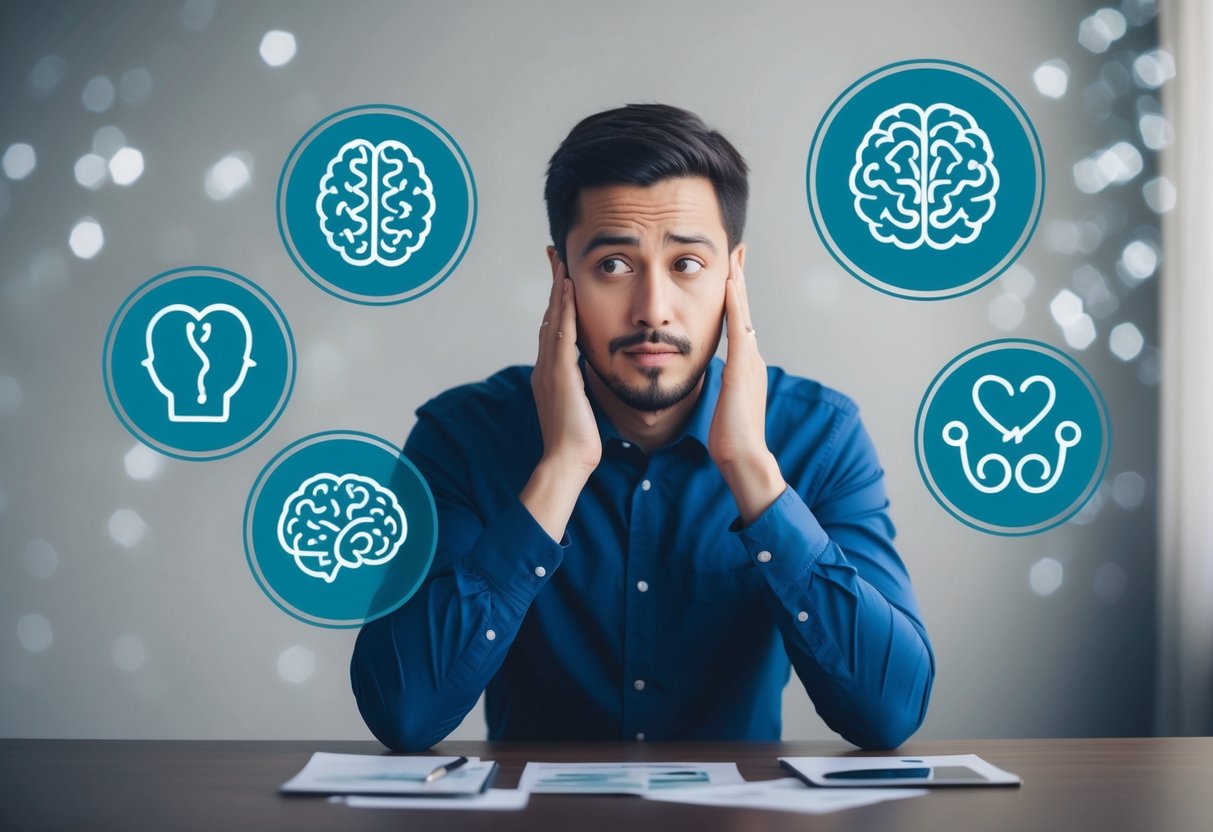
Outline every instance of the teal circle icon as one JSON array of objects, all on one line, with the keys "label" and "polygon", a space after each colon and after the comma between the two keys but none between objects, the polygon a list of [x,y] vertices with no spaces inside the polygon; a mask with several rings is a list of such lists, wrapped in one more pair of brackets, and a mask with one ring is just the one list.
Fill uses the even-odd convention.
[{"label": "teal circle icon", "polygon": [[915,429],[917,462],[925,484],[942,506],[961,522],[984,532],[1009,536],[1028,535],[1050,529],[1076,514],[1095,492],[1106,468],[1112,434],[1104,400],[1090,375],[1068,355],[1048,345],[1030,340],[1004,339],[975,346],[951,361],[932,381],[919,407]]},{"label": "teal circle icon", "polygon": [[390,305],[412,300],[436,288],[455,270],[470,244],[477,213],[476,189],[469,162],[452,136],[435,122],[418,112],[393,105],[369,105],[345,109],[324,119],[305,134],[290,152],[279,178],[277,194],[277,220],[283,243],[299,270],[323,290],[348,301],[371,305]]},{"label": "teal circle icon", "polygon": [[435,554],[437,539],[437,513],[431,491],[417,468],[395,447],[379,437],[355,431],[330,431],[301,438],[275,455],[258,476],[248,498],[244,518],[244,542],[248,563],[258,585],[281,610],[305,623],[328,628],[354,628],[392,612],[406,602],[423,582]]},{"label": "teal circle icon", "polygon": [[187,460],[218,459],[241,451],[265,434],[282,414],[293,388],[296,362],[293,338],[285,316],[270,296],[249,279],[225,269],[202,266],[170,270],[142,284],[122,303],[108,329],[103,350],[103,373],[108,399],[118,419],[138,440],[166,455]]},{"label": "teal circle icon", "polygon": [[894,63],[869,73],[844,91],[830,106],[813,136],[806,173],[809,207],[816,230],[833,257],[853,276],[881,292],[909,299],[938,300],[973,292],[1005,271],[1025,248],[1037,225],[1043,203],[1045,175],[1040,141],[1024,109],[1001,85],[977,70],[951,61],[920,59]]}]

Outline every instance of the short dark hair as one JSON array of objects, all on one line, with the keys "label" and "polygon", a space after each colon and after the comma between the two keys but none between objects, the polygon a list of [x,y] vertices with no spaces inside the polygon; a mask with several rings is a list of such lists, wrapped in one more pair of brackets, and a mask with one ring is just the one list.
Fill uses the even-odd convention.
[{"label": "short dark hair", "polygon": [[544,193],[552,239],[560,259],[566,262],[566,234],[578,222],[578,195],[581,188],[613,184],[651,185],[664,179],[686,176],[704,176],[712,182],[719,204],[730,250],[742,239],[748,199],[748,167],[743,157],[719,132],[709,129],[700,117],[684,109],[662,104],[632,104],[589,116],[576,125],[561,144],[549,162]]}]

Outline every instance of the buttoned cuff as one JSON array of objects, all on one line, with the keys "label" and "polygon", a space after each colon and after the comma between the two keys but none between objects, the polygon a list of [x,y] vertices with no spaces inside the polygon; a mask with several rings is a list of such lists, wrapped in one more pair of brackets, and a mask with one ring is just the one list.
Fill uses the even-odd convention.
[{"label": "buttoned cuff", "polygon": [[480,574],[495,591],[517,609],[526,610],[541,587],[551,578],[562,562],[564,550],[570,544],[567,530],[560,543],[556,543],[538,523],[528,509],[517,499],[488,524],[467,560],[468,567]]},{"label": "buttoned cuff", "polygon": [[808,579],[810,569],[825,551],[830,542],[829,536],[800,496],[791,486],[787,486],[779,498],[748,527],[743,527],[739,516],[730,526],[730,531],[737,533],[752,561],[767,577],[772,586],[804,586]]}]

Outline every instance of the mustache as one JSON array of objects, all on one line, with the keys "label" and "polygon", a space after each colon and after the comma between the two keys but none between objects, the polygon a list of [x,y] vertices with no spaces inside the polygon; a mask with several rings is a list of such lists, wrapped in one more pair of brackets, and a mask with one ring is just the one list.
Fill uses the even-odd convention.
[{"label": "mustache", "polygon": [[612,355],[621,350],[647,343],[654,344],[662,343],[675,347],[682,355],[691,352],[692,345],[689,339],[656,329],[652,329],[631,335],[623,336],[611,340],[608,345],[609,350]]}]

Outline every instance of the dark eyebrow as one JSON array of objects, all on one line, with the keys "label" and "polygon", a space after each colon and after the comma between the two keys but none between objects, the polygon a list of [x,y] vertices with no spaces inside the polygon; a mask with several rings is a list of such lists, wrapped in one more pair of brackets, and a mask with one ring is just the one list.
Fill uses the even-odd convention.
[{"label": "dark eyebrow", "polygon": [[[637,247],[640,243],[639,238],[634,236],[600,233],[591,238],[580,253],[584,257],[597,248],[607,246],[618,246]],[[717,249],[713,242],[705,235],[683,235],[667,233],[665,237],[666,244],[672,242],[682,245],[704,245],[715,254]]]},{"label": "dark eyebrow", "polygon": [[691,235],[687,236],[674,234],[666,234],[666,242],[674,242],[683,245],[705,245],[713,254],[717,253],[716,245],[705,235]]},{"label": "dark eyebrow", "polygon": [[638,237],[626,235],[616,235],[601,233],[592,237],[586,244],[581,253],[582,258],[587,255],[596,248],[608,246],[617,246],[638,247],[640,242]]}]

